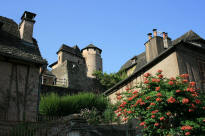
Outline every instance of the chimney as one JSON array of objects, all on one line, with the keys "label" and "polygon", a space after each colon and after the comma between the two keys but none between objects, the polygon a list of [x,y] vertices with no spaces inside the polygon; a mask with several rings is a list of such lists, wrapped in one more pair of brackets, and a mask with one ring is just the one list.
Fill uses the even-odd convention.
[{"label": "chimney", "polygon": [[163,34],[163,41],[166,37],[166,35],[164,31]]},{"label": "chimney", "polygon": [[148,33],[147,36],[148,34],[149,41],[152,37],[152,33]]},{"label": "chimney", "polygon": [[169,44],[168,41],[169,43],[168,38],[168,33],[163,32],[163,37],[164,47],[165,49],[168,48]]},{"label": "chimney", "polygon": [[33,43],[32,36],[33,38],[33,27],[35,22],[34,17],[35,19],[36,14],[26,11],[25,11],[22,16],[21,19],[22,20],[19,26],[20,36],[21,39],[27,42],[32,43]]},{"label": "chimney", "polygon": [[157,35],[157,29],[153,29],[153,34],[155,38]]}]

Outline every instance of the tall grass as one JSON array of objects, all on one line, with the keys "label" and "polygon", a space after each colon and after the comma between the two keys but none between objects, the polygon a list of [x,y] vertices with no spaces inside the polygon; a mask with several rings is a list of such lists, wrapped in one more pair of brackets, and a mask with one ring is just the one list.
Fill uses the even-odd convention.
[{"label": "tall grass", "polygon": [[73,95],[59,96],[56,94],[52,93],[50,94],[45,96],[41,96],[41,99],[39,107],[40,114],[45,115],[59,116],[63,116],[75,113],[80,113],[80,110],[85,108],[90,109],[91,109],[94,107],[98,110],[102,112],[105,110],[108,104],[108,100],[103,96],[102,95],[98,95],[91,93],[81,93]]}]

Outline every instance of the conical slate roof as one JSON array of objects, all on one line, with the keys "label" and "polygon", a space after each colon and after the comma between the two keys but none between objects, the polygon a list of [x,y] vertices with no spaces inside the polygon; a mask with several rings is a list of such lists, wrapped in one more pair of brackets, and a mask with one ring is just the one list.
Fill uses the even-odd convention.
[{"label": "conical slate roof", "polygon": [[101,50],[100,51],[101,54],[102,50],[94,45],[93,44],[89,44],[89,45],[82,49],[81,52],[85,49],[89,49],[89,48]]}]

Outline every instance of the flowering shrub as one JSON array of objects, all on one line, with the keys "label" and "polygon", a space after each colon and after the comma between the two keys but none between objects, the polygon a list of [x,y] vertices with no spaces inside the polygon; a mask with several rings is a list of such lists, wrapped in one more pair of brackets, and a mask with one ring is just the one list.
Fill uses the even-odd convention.
[{"label": "flowering shrub", "polygon": [[138,126],[142,126],[144,134],[151,136],[171,135],[175,136],[188,135],[192,135],[201,136],[205,134],[205,102],[199,94],[198,90],[195,86],[195,82],[188,82],[188,74],[184,74],[179,76],[175,78],[173,77],[168,79],[163,76],[161,69],[153,76],[147,72],[144,76],[145,78],[144,83],[138,84],[135,88],[127,89],[126,88],[126,92],[121,93],[117,93],[117,98],[121,103],[118,108],[115,112],[119,118],[120,118],[124,121],[135,118],[139,120]]}]

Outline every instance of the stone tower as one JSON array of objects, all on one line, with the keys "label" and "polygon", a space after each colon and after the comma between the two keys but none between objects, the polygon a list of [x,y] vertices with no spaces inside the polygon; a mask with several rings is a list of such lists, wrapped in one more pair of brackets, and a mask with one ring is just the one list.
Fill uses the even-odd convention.
[{"label": "stone tower", "polygon": [[102,71],[102,61],[101,54],[102,50],[92,44],[90,44],[81,50],[82,54],[85,59],[87,70],[87,77],[94,78],[94,77],[93,74],[92,76],[93,72],[98,71]]}]

